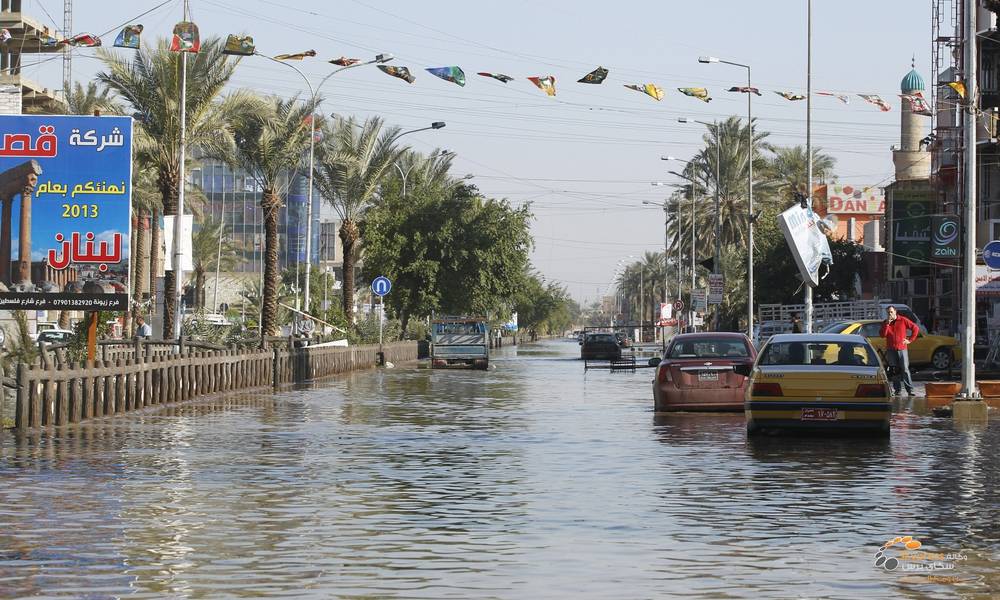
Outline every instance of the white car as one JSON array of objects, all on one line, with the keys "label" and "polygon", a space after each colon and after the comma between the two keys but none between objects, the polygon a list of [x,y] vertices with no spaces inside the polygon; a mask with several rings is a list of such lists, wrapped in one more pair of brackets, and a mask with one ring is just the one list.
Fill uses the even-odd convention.
[{"label": "white car", "polygon": [[48,344],[61,344],[69,341],[76,335],[73,331],[61,329],[48,329],[37,334],[36,342],[44,342]]}]

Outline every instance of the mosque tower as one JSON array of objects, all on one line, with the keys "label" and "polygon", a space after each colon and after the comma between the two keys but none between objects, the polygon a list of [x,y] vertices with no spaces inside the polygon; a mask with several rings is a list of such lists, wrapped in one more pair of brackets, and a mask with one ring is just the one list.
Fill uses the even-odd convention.
[{"label": "mosque tower", "polygon": [[[898,149],[893,150],[893,160],[895,168],[895,177],[897,181],[906,180],[929,179],[931,167],[931,153],[921,146],[920,142],[927,134],[927,117],[912,111],[909,101],[904,100],[900,105],[901,113],[901,137]],[[924,93],[926,84],[920,74],[916,71],[914,61],[911,65],[911,71],[905,75],[901,82],[901,93],[905,94]]]}]

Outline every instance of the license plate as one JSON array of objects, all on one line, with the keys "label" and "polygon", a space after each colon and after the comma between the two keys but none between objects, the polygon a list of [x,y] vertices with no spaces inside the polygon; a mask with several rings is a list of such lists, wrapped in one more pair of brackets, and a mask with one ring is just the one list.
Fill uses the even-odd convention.
[{"label": "license plate", "polygon": [[806,421],[834,421],[838,419],[838,413],[837,409],[823,408],[801,408],[801,420]]},{"label": "license plate", "polygon": [[714,371],[702,371],[698,373],[698,378],[700,382],[719,381],[719,376],[718,372]]}]

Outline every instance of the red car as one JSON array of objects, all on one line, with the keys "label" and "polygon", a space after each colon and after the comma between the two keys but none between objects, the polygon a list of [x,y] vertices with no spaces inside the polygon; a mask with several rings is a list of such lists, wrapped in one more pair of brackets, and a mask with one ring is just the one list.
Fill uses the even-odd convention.
[{"label": "red car", "polygon": [[[677,335],[672,339],[657,367],[656,377],[653,383],[655,411],[743,411],[747,378],[734,372],[734,367],[738,365],[752,366],[756,358],[756,350],[746,335],[738,333],[706,332]],[[658,359],[651,359],[651,365]]]}]

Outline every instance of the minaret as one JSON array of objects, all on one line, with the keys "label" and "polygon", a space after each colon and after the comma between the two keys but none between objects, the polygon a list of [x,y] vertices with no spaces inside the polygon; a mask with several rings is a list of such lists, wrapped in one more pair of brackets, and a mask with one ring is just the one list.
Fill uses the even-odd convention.
[{"label": "minaret", "polygon": [[[897,181],[905,180],[928,179],[930,175],[931,161],[931,153],[920,147],[920,142],[926,135],[925,116],[913,112],[910,102],[904,99],[901,103],[901,136],[899,149],[893,151],[893,160],[895,167],[895,177]],[[906,94],[924,93],[925,89],[924,79],[915,71],[915,59],[911,66],[911,71],[905,75],[901,82],[901,93]]]}]

